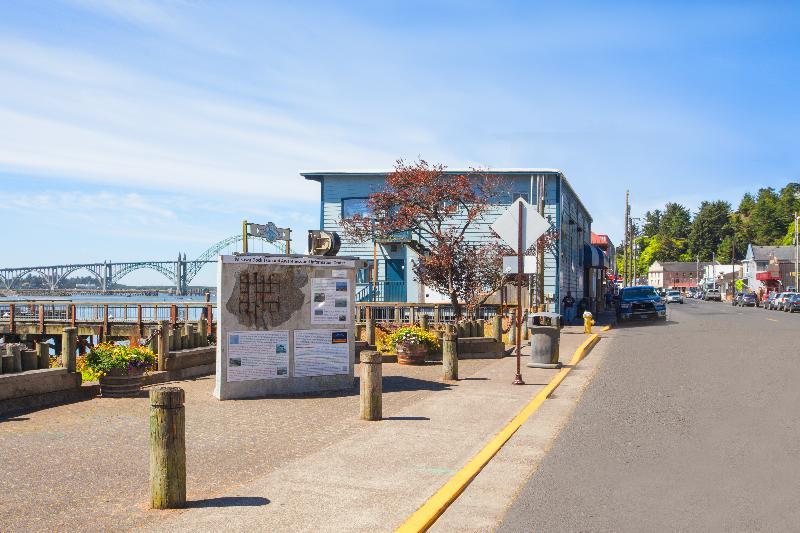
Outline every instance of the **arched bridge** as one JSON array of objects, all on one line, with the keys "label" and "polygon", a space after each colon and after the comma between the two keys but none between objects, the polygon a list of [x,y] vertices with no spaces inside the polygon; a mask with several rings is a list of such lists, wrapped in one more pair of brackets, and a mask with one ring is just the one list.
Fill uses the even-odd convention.
[{"label": "arched bridge", "polygon": [[[57,289],[66,278],[77,272],[85,272],[95,277],[103,290],[108,290],[130,273],[137,270],[148,269],[158,272],[174,284],[179,294],[185,292],[193,279],[206,264],[215,262],[220,253],[230,253],[241,248],[242,235],[238,234],[224,239],[214,244],[194,260],[186,260],[186,254],[179,254],[175,261],[142,261],[89,263],[9,268],[0,268],[0,287],[10,290],[16,288],[21,280],[29,276],[37,276],[42,277],[51,290]],[[252,250],[259,244],[267,251],[274,253],[285,253],[285,244],[281,242],[269,242],[259,237],[249,236],[248,248]]]}]

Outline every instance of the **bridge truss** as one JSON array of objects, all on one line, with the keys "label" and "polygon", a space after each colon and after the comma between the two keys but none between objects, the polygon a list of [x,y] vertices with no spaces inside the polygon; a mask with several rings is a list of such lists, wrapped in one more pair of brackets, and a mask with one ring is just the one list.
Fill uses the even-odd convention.
[{"label": "bridge truss", "polygon": [[[10,290],[16,289],[21,281],[29,276],[37,276],[43,278],[50,290],[58,289],[63,281],[76,272],[84,271],[98,279],[102,290],[108,290],[130,273],[144,269],[159,272],[173,284],[179,294],[185,293],[190,283],[207,263],[215,263],[218,255],[235,251],[241,249],[242,234],[232,236],[215,243],[194,260],[187,260],[185,253],[173,261],[143,261],[88,263],[9,268],[0,268],[0,287]],[[249,236],[248,249],[255,249],[256,244],[269,253],[285,253],[285,244],[281,242],[270,242],[255,236]]]}]

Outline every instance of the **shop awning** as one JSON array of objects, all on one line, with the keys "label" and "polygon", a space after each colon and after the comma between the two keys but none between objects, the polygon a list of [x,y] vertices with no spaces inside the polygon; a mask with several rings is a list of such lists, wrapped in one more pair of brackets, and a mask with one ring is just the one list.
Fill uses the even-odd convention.
[{"label": "shop awning", "polygon": [[602,269],[608,267],[605,263],[605,254],[602,249],[594,245],[584,244],[584,266],[587,268],[591,268]]},{"label": "shop awning", "polygon": [[781,279],[780,274],[776,272],[768,271],[762,272],[756,272],[756,279],[759,281],[776,281]]}]

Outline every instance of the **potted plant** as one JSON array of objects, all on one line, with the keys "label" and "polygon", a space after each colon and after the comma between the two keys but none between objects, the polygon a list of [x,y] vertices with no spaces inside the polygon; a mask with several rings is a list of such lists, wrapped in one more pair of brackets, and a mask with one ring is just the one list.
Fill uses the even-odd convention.
[{"label": "potted plant", "polygon": [[100,343],[92,348],[85,358],[84,373],[88,372],[97,377],[100,385],[102,397],[132,397],[137,396],[142,386],[144,373],[154,367],[157,361],[156,357],[151,350],[143,346],[132,346],[116,345],[112,343]]},{"label": "potted plant", "polygon": [[429,353],[438,349],[439,343],[437,336],[433,332],[427,331],[420,327],[411,325],[398,328],[388,336],[387,343],[396,350],[398,364],[405,365],[419,365],[424,363]]}]

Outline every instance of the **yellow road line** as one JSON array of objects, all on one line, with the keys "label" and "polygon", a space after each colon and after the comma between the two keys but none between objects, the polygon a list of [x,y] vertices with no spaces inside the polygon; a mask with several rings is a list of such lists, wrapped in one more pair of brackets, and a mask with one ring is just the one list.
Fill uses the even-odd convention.
[{"label": "yellow road line", "polygon": [[568,366],[562,368],[550,382],[480,451],[460,470],[406,520],[396,531],[401,533],[425,531],[430,528],[446,509],[452,504],[484,467],[529,417],[533,415],[544,402],[561,383],[572,368],[580,362],[600,339],[599,335],[595,333],[589,336],[574,352]]},{"label": "yellow road line", "polygon": [[767,320],[775,322],[780,322],[776,319],[767,317],[766,320]]}]

